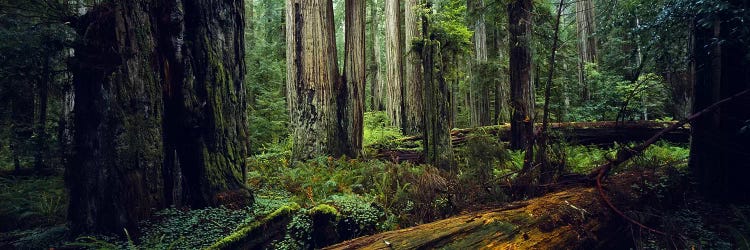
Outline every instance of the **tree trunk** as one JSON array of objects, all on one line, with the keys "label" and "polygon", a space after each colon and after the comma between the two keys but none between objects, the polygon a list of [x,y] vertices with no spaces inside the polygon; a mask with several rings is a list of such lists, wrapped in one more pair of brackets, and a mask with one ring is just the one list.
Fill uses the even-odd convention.
[{"label": "tree trunk", "polygon": [[345,144],[343,132],[339,122],[338,98],[341,82],[338,70],[333,19],[333,8],[331,0],[287,0],[286,10],[287,72],[287,98],[290,112],[293,143],[292,155],[295,160],[304,160],[324,155],[341,156],[345,151]]},{"label": "tree trunk", "polygon": [[404,68],[404,116],[405,122],[404,133],[408,135],[422,134],[424,124],[423,119],[424,115],[423,106],[423,72],[419,52],[414,50],[412,45],[414,41],[420,39],[419,22],[417,15],[419,0],[407,0],[404,4],[405,14],[404,24],[405,28],[406,54]]},{"label": "tree trunk", "polygon": [[530,50],[531,24],[532,0],[521,0],[519,1],[514,1],[508,5],[510,42],[509,41],[510,53],[510,81],[511,91],[510,95],[512,111],[511,126],[511,149],[525,149],[529,143],[533,136],[534,105],[533,90],[531,79],[531,54]]},{"label": "tree trunk", "polygon": [[369,61],[369,80],[371,95],[371,111],[380,111],[384,110],[383,99],[383,83],[381,71],[381,58],[379,32],[379,24],[381,20],[380,15],[378,15],[378,8],[379,4],[378,0],[373,0],[373,3],[370,9],[370,33],[372,45],[367,48],[371,48],[370,53],[367,53]]},{"label": "tree trunk", "polygon": [[14,170],[17,172],[23,168],[32,149],[28,142],[32,139],[34,131],[34,104],[35,100],[34,95],[27,94],[26,90],[33,93],[32,89],[23,88],[32,85],[27,83],[16,85],[17,89],[12,90],[13,94],[10,98],[10,103],[11,113],[10,118],[11,130],[9,149],[13,159]]},{"label": "tree trunk", "polygon": [[[425,134],[423,142],[425,160],[429,163],[437,167],[448,170],[452,167],[453,153],[450,138],[450,98],[449,87],[445,80],[443,73],[446,67],[441,57],[439,43],[434,40],[429,28],[429,20],[424,15],[422,18],[422,29],[425,36],[422,54],[422,58],[424,73],[424,94]],[[427,0],[426,5],[428,9],[431,8],[431,1]]]},{"label": "tree trunk", "polygon": [[341,120],[346,134],[346,140],[345,153],[351,157],[356,158],[362,149],[363,131],[363,118],[365,95],[365,82],[366,78],[365,65],[365,1],[361,0],[347,0],[345,4],[346,21],[345,22],[345,46],[344,81],[342,93],[345,99],[339,101],[346,104],[342,106],[344,115]]},{"label": "tree trunk", "polygon": [[45,59],[43,70],[43,75],[36,86],[38,98],[37,101],[37,118],[34,135],[35,135],[34,166],[36,170],[42,170],[45,166],[45,157],[48,151],[47,142],[47,134],[46,130],[47,120],[49,83],[52,79],[51,64],[50,59]]},{"label": "tree trunk", "polygon": [[589,63],[596,63],[597,57],[597,42],[594,36],[596,30],[595,25],[595,10],[592,0],[578,0],[576,3],[576,16],[578,47],[578,78],[582,88],[581,98],[584,100],[590,100],[591,98],[590,87],[587,82],[585,73],[585,66]]},{"label": "tree trunk", "polygon": [[243,179],[247,149],[247,127],[244,81],[244,4],[242,0],[226,1],[165,1],[139,0],[100,4],[82,18],[77,29],[83,41],[76,51],[74,68],[75,106],[74,156],[66,171],[66,180],[70,193],[69,220],[74,231],[121,232],[123,228],[134,229],[138,221],[150,215],[152,211],[170,205],[200,207],[223,204],[228,198],[243,200],[250,198]]},{"label": "tree trunk", "polygon": [[391,120],[392,125],[400,128],[404,128],[403,117],[403,104],[402,55],[400,24],[400,0],[385,0],[385,9],[386,29],[385,33],[386,45],[386,64],[387,68],[386,81],[386,110]]},{"label": "tree trunk", "polygon": [[490,91],[488,79],[489,70],[487,67],[488,54],[487,35],[487,31],[484,12],[485,6],[484,0],[469,0],[467,4],[470,16],[474,18],[474,33],[473,40],[475,48],[475,59],[473,62],[473,66],[470,70],[471,74],[470,90],[469,94],[470,98],[470,126],[473,127],[490,125],[490,106],[489,97]]},{"label": "tree trunk", "polygon": [[[735,104],[722,106],[719,110],[696,119],[693,124],[689,166],[705,197],[718,202],[750,202],[750,183],[746,180],[750,173],[750,133],[750,109],[746,108],[750,98],[746,95]],[[693,68],[694,72],[694,99],[693,108],[694,112],[699,111],[720,100],[750,88],[750,61],[746,56],[749,51],[747,44],[733,32],[747,26],[732,16],[731,11],[720,13],[712,13],[717,20],[709,27],[701,26],[697,18],[694,25]],[[729,10],[741,5],[747,6],[750,1],[725,1],[730,5]],[[702,15],[703,18],[712,18]]]}]

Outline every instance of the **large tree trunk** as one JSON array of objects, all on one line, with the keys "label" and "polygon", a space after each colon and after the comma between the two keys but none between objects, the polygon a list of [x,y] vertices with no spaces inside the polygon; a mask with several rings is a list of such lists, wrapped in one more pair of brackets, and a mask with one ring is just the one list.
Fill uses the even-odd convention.
[{"label": "large tree trunk", "polygon": [[380,111],[384,110],[383,97],[384,90],[383,89],[383,83],[381,71],[381,58],[379,32],[379,24],[381,21],[380,15],[378,15],[378,8],[379,4],[378,0],[373,0],[373,3],[370,9],[370,33],[372,45],[367,47],[370,49],[370,53],[367,53],[369,64],[369,80],[368,80],[371,90],[371,111]]},{"label": "large tree trunk", "polygon": [[[423,139],[424,155],[427,162],[437,167],[444,169],[451,169],[453,157],[453,152],[450,139],[450,119],[451,109],[449,105],[450,101],[449,87],[445,80],[443,73],[446,67],[441,57],[439,43],[434,40],[429,28],[429,20],[423,16],[422,19],[422,29],[425,35],[422,58],[424,73],[424,109],[425,135]],[[427,0],[426,4],[427,8],[431,8],[431,1]]]},{"label": "large tree trunk", "polygon": [[470,91],[470,126],[474,127],[490,125],[490,101],[489,96],[490,92],[489,78],[486,74],[490,73],[487,67],[488,54],[487,31],[484,12],[485,6],[484,0],[471,0],[467,3],[471,16],[475,18],[474,25],[474,33],[473,40],[475,48],[475,58],[473,66],[470,70],[471,74]]},{"label": "large tree trunk", "polygon": [[533,136],[534,105],[533,88],[531,77],[531,56],[530,47],[532,7],[532,0],[521,0],[519,1],[514,1],[508,5],[510,42],[509,41],[510,53],[510,81],[511,91],[510,95],[512,111],[511,126],[511,138],[510,143],[512,149],[525,149]]},{"label": "large tree trunk", "polygon": [[344,100],[339,100],[343,104],[343,116],[341,120],[346,133],[346,140],[345,153],[351,157],[357,157],[362,148],[363,132],[363,119],[365,91],[365,82],[366,78],[365,65],[365,1],[361,0],[347,0],[345,4],[346,11],[345,32],[345,48],[344,77],[345,83],[342,92]]},{"label": "large tree trunk", "polygon": [[402,52],[400,26],[401,25],[400,16],[400,0],[385,0],[385,9],[386,29],[385,33],[386,45],[386,64],[387,68],[386,81],[386,110],[391,120],[393,126],[403,128],[403,105]]},{"label": "large tree trunk", "polygon": [[295,160],[302,160],[324,155],[340,156],[345,152],[344,147],[343,132],[339,122],[338,97],[341,82],[337,64],[333,18],[333,8],[331,0],[286,0],[287,80],[287,98],[290,112],[293,143],[292,155]]},{"label": "large tree trunk", "polygon": [[[700,117],[693,122],[691,146],[690,167],[706,198],[721,202],[741,201],[750,202],[750,182],[746,181],[750,173],[750,112],[746,104],[750,102],[750,97],[745,96],[733,104],[722,106],[719,111]],[[728,13],[713,13],[717,19],[710,27],[701,26],[696,19],[693,51],[694,61],[694,96],[693,111],[699,111],[720,100],[746,89],[750,88],[750,62],[746,56],[748,52],[748,45],[732,32],[746,26]],[[750,1],[725,1],[733,6],[748,5]]]},{"label": "large tree trunk", "polygon": [[420,1],[416,0],[407,0],[404,4],[405,13],[404,24],[405,28],[406,54],[404,66],[404,124],[404,133],[408,135],[415,135],[423,132],[423,105],[423,75],[422,66],[419,53],[412,48],[412,43],[420,38],[419,24],[419,20],[417,16],[418,5]]},{"label": "large tree trunk", "polygon": [[578,47],[578,78],[582,88],[581,98],[584,100],[588,100],[591,98],[590,87],[587,82],[585,72],[585,67],[587,63],[596,63],[597,57],[597,42],[594,36],[595,32],[595,14],[594,5],[592,0],[578,0],[576,3],[576,16]]},{"label": "large tree trunk", "polygon": [[243,175],[247,150],[247,126],[244,82],[243,1],[165,1],[139,0],[101,4],[82,18],[77,30],[83,39],[76,51],[74,71],[75,101],[74,157],[67,168],[66,180],[70,193],[69,219],[74,231],[121,232],[123,228],[133,229],[138,221],[151,214],[153,210],[172,205],[198,207],[222,204],[230,193],[233,198],[248,199],[250,194],[244,187]]}]

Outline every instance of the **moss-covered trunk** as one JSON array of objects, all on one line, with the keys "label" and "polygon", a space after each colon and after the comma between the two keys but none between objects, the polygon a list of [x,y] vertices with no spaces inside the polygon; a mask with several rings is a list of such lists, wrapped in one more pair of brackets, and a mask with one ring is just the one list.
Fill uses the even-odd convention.
[{"label": "moss-covered trunk", "polygon": [[[425,161],[443,169],[450,169],[452,164],[453,156],[450,133],[450,120],[451,112],[449,87],[446,82],[443,73],[446,69],[446,65],[442,60],[440,52],[440,44],[434,38],[430,32],[428,17],[422,16],[422,29],[425,35],[422,58],[424,73],[424,111],[425,135],[423,139]],[[427,8],[431,8],[431,1],[426,1]]]},{"label": "moss-covered trunk", "polygon": [[230,198],[248,199],[249,194],[244,188],[243,176],[247,142],[245,91],[243,84],[244,72],[243,1],[167,1],[140,0],[100,4],[80,20],[77,29],[81,37],[74,64],[75,107],[74,152],[66,173],[66,180],[70,193],[69,221],[75,231],[122,232],[122,228],[133,228],[138,220],[147,216],[154,210],[171,204],[198,207],[216,205]]}]

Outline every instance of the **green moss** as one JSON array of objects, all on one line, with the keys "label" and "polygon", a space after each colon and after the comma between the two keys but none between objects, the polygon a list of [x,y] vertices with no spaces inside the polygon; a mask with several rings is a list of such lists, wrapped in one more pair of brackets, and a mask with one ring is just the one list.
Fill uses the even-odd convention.
[{"label": "green moss", "polygon": [[230,248],[236,243],[250,236],[250,234],[254,232],[261,226],[265,224],[278,218],[286,216],[290,216],[301,208],[299,205],[295,203],[283,206],[277,209],[273,212],[261,220],[254,222],[247,226],[240,229],[228,236],[220,240],[206,249],[226,249]]},{"label": "green moss", "polygon": [[314,207],[308,211],[309,216],[310,215],[319,214],[323,214],[332,215],[336,217],[337,218],[339,218],[341,214],[340,214],[338,210],[332,206],[325,204],[321,204]]}]

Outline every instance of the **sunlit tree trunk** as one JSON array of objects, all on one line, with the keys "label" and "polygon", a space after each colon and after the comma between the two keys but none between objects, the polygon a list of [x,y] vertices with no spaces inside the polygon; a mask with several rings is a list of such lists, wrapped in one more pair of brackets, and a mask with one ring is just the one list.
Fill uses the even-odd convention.
[{"label": "sunlit tree trunk", "polygon": [[346,0],[345,13],[345,49],[344,76],[345,84],[341,85],[346,89],[342,90],[344,100],[339,100],[345,104],[342,107],[343,110],[342,119],[346,135],[345,153],[351,157],[357,157],[362,148],[364,102],[365,98],[365,34],[365,1],[361,0]]},{"label": "sunlit tree trunk", "polygon": [[374,0],[370,9],[370,33],[372,45],[367,47],[371,49],[367,55],[369,62],[369,68],[368,81],[370,85],[371,97],[371,106],[372,111],[380,111],[384,110],[383,97],[384,90],[383,89],[383,77],[381,73],[381,58],[379,30],[379,24],[381,21],[381,17],[378,13],[379,0]]},{"label": "sunlit tree trunk", "polygon": [[138,221],[147,217],[155,210],[170,205],[200,207],[224,204],[228,198],[248,201],[250,197],[243,180],[248,143],[244,81],[244,2],[240,0],[218,1],[174,1],[134,0],[102,3],[81,18],[76,28],[82,40],[77,49],[73,67],[75,95],[74,140],[75,152],[66,170],[66,182],[70,193],[69,218],[73,230],[122,233],[123,228],[134,229]]},{"label": "sunlit tree trunk", "polygon": [[338,70],[333,19],[333,8],[331,0],[287,0],[286,5],[287,77],[287,98],[289,107],[291,134],[293,141],[292,157],[297,160],[304,160],[323,155],[341,156],[345,151],[345,142],[341,124],[339,118],[338,100],[341,81]]},{"label": "sunlit tree trunk", "polygon": [[596,63],[597,57],[597,42],[595,36],[595,12],[593,0],[578,0],[576,3],[576,16],[578,47],[578,75],[579,83],[582,87],[582,91],[581,95],[583,100],[588,100],[591,98],[590,87],[587,82],[585,71],[585,65],[589,63]]},{"label": "sunlit tree trunk", "polygon": [[487,33],[484,11],[484,0],[469,0],[467,3],[471,16],[475,17],[474,26],[474,33],[473,40],[475,48],[475,59],[473,62],[473,66],[470,71],[471,72],[470,95],[470,126],[474,127],[479,126],[490,125],[490,101],[489,96],[491,91],[489,87],[489,83],[485,74],[489,73],[487,67],[488,54]]},{"label": "sunlit tree trunk", "polygon": [[422,133],[423,129],[423,75],[420,54],[412,48],[412,44],[415,40],[420,39],[419,20],[417,16],[418,5],[420,1],[416,0],[407,0],[404,4],[405,13],[404,24],[405,28],[406,54],[404,65],[404,114],[405,122],[404,133],[410,135],[416,135]]},{"label": "sunlit tree trunk", "polygon": [[402,52],[400,26],[401,25],[400,16],[400,0],[385,0],[385,12],[386,26],[385,36],[386,42],[385,46],[386,52],[386,65],[387,69],[386,78],[386,110],[391,120],[393,126],[403,128],[403,103]]}]

